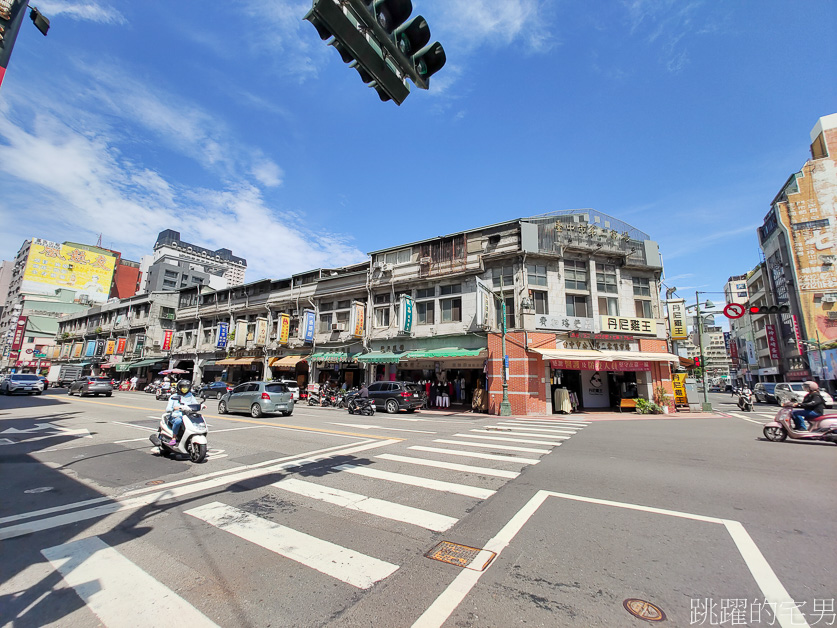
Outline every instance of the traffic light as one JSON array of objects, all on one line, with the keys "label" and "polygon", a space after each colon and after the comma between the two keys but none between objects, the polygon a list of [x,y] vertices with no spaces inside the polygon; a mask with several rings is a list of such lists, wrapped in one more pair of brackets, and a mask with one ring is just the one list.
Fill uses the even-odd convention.
[{"label": "traffic light", "polygon": [[376,90],[383,101],[392,100],[399,106],[410,93],[406,78],[410,78],[419,88],[428,89],[429,78],[444,66],[446,59],[443,47],[437,42],[430,44],[430,29],[422,15],[409,19],[412,9],[412,0],[313,0],[312,8],[305,17],[317,30],[321,38],[337,49],[343,60],[358,71],[362,81]]},{"label": "traffic light", "polygon": [[781,314],[786,314],[790,313],[790,306],[786,304],[784,305],[760,306],[748,306],[748,312],[752,315]]},{"label": "traffic light", "polygon": [[30,11],[30,17],[36,27],[45,37],[49,29],[50,25],[49,19],[44,16],[36,7],[32,7]]}]

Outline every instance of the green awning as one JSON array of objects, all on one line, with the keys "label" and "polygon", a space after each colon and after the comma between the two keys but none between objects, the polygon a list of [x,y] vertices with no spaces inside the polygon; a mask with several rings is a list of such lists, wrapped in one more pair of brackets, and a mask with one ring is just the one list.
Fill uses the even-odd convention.
[{"label": "green awning", "polygon": [[135,369],[149,366],[160,363],[164,361],[163,359],[147,359],[145,360],[141,360],[137,362],[131,363],[128,368],[132,370]]},{"label": "green awning", "polygon": [[418,358],[428,359],[452,357],[460,358],[467,357],[480,357],[486,349],[475,349],[473,350],[457,348],[444,348],[442,349],[437,349],[418,351],[412,351],[403,355],[404,359],[420,359]]},{"label": "green awning", "polygon": [[346,352],[324,352],[322,353],[316,353],[307,358],[308,363],[319,362],[334,363],[353,362],[357,361],[357,354],[350,354]]},{"label": "green awning", "polygon": [[385,364],[398,363],[402,356],[408,355],[404,353],[378,352],[371,352],[366,354],[360,355],[357,357],[357,361],[362,363]]}]

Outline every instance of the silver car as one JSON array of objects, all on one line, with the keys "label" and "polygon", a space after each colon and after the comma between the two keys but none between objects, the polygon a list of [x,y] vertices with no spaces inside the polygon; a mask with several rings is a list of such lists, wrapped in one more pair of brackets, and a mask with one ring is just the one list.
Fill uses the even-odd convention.
[{"label": "silver car", "polygon": [[43,392],[44,386],[39,376],[32,374],[11,374],[3,380],[0,386],[0,392],[7,395],[13,394],[17,392],[22,392],[39,395]]},{"label": "silver car", "polygon": [[218,404],[218,412],[222,414],[236,412],[247,412],[254,418],[258,418],[267,413],[280,413],[285,416],[290,416],[294,408],[294,402],[292,394],[286,385],[281,383],[260,381],[245,383],[237,386],[231,391],[223,395]]},{"label": "silver car", "polygon": [[[785,382],[781,383],[777,383],[774,390],[774,394],[779,405],[789,402],[794,403],[802,402],[807,393],[804,388],[802,383],[790,383]],[[820,389],[820,393],[824,400],[826,408],[831,408],[833,404],[833,399],[828,393]]]}]

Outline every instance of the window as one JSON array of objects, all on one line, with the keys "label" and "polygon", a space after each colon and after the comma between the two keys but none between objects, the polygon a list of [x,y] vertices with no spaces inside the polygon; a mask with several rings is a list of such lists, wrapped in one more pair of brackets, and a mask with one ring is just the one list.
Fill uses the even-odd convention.
[{"label": "window", "polygon": [[531,291],[534,308],[536,314],[542,314],[546,315],[549,314],[548,301],[548,291],[533,290]]},{"label": "window", "polygon": [[342,301],[338,301],[337,304],[336,309],[340,310],[343,309],[349,309],[350,307],[351,302],[348,300],[344,300]]},{"label": "window", "polygon": [[649,300],[641,300],[637,299],[635,302],[636,313],[636,317],[641,318],[653,318],[652,314],[651,301]]},{"label": "window", "polygon": [[598,301],[599,315],[617,316],[619,315],[618,308],[618,299],[614,297],[599,297]]},{"label": "window", "polygon": [[416,314],[416,324],[423,325],[433,325],[435,322],[435,301],[425,301],[423,302],[416,302],[415,306]]},{"label": "window", "polygon": [[464,260],[465,256],[465,239],[464,235],[460,235],[442,239],[431,243],[422,244],[420,250],[420,258],[429,257],[432,263],[440,263],[460,261]]},{"label": "window", "polygon": [[374,304],[390,304],[390,294],[380,294],[374,296]]},{"label": "window", "polygon": [[336,323],[344,323],[348,326],[349,321],[350,317],[350,312],[348,311],[336,312]]},{"label": "window", "polygon": [[326,302],[324,303],[320,303],[320,308],[319,308],[321,312],[330,311],[334,309],[333,306],[333,302]]},{"label": "window", "polygon": [[502,278],[502,282],[505,288],[512,287],[514,284],[514,271],[513,266],[505,266],[501,268],[494,268],[492,271],[492,280],[493,286],[496,290],[501,287],[501,276]]},{"label": "window", "polygon": [[397,251],[390,252],[383,255],[378,255],[378,261],[393,265],[409,263],[411,259],[411,248],[405,248]]},{"label": "window", "polygon": [[597,270],[596,274],[597,288],[598,292],[611,293],[616,294],[618,290],[616,272],[616,267],[613,265],[597,264]]},{"label": "window", "polygon": [[571,295],[566,295],[566,307],[568,316],[587,318],[588,316],[587,298],[583,296]]},{"label": "window", "polygon": [[441,318],[441,322],[461,322],[462,318],[461,297],[440,300]]},{"label": "window", "polygon": [[528,282],[530,286],[547,286],[547,269],[545,265],[528,264],[527,266]]},{"label": "window", "polygon": [[320,313],[320,333],[327,333],[331,332],[332,322],[332,314],[326,314]]},{"label": "window", "polygon": [[374,309],[374,316],[375,326],[384,328],[389,327],[390,323],[390,309],[387,305],[387,307],[380,307]]},{"label": "window", "polygon": [[651,297],[650,280],[647,278],[634,277],[632,280],[633,284],[633,294],[636,296],[644,296]]},{"label": "window", "polygon": [[457,294],[461,294],[461,284],[454,284],[450,285],[440,286],[440,295],[443,296]]},{"label": "window", "polygon": [[385,386],[385,384],[380,382],[378,382],[371,384],[368,388],[369,392],[380,392],[384,390]]},{"label": "window", "polygon": [[[508,297],[505,299],[506,307],[506,328],[511,329],[516,327],[515,322],[515,306],[513,297]],[[496,319],[498,327],[502,328],[502,303],[495,299],[495,309]]]},{"label": "window", "polygon": [[429,287],[431,288],[420,289],[416,290],[416,298],[418,299],[427,298],[431,298],[435,297],[435,287]]},{"label": "window", "polygon": [[588,289],[587,281],[588,271],[586,262],[580,261],[564,260],[565,278],[565,286],[567,289],[584,290]]}]

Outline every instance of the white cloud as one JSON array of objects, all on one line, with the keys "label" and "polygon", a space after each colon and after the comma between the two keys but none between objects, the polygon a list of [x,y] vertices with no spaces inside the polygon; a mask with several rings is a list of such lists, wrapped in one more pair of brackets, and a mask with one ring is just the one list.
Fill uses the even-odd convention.
[{"label": "white cloud", "polygon": [[82,21],[91,21],[101,23],[126,24],[127,20],[121,13],[112,7],[104,7],[94,2],[73,3],[69,2],[49,0],[39,0],[38,7],[44,15],[51,19],[58,16],[65,16],[71,19]]}]

